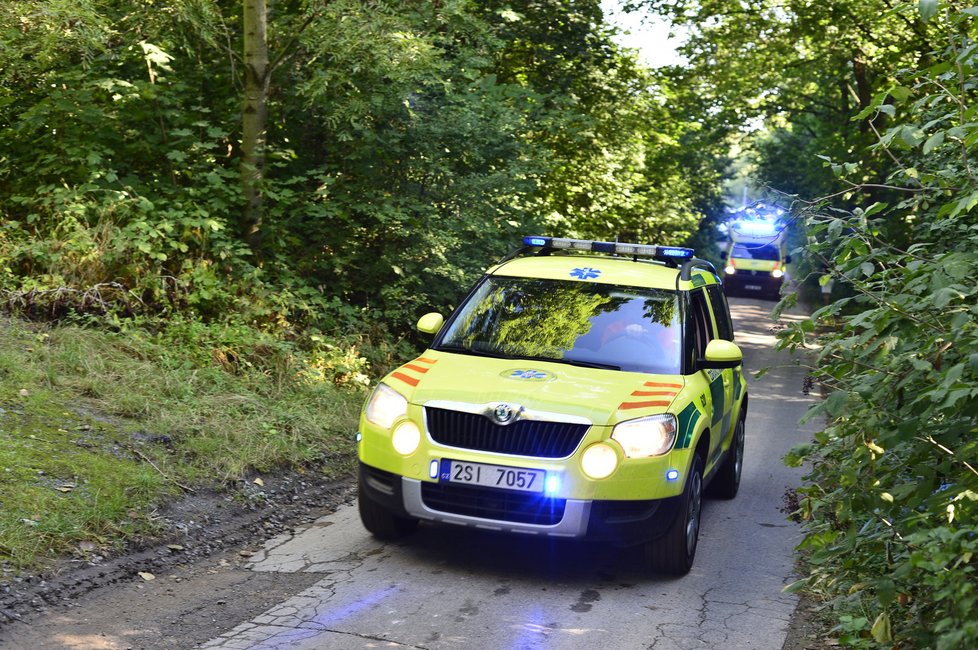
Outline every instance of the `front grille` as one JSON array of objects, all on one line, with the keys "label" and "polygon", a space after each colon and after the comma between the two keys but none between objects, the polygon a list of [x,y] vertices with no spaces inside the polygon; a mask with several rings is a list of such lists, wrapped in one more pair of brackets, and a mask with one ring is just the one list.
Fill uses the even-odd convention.
[{"label": "front grille", "polygon": [[570,456],[578,446],[587,432],[589,425],[546,421],[521,420],[507,426],[499,425],[482,415],[438,408],[426,407],[425,411],[428,431],[434,441],[444,445],[473,450],[541,458],[564,458]]},{"label": "front grille", "polygon": [[556,525],[563,519],[566,500],[547,498],[538,494],[474,486],[464,486],[423,482],[421,488],[422,499],[426,507],[432,510],[459,515],[517,523],[543,525]]}]

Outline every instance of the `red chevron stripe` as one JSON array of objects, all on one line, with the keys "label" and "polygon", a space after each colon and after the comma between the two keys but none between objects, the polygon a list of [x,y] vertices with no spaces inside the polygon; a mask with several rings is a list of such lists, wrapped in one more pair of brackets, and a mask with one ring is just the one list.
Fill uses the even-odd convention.
[{"label": "red chevron stripe", "polygon": [[621,410],[626,410],[651,407],[667,407],[672,402],[668,401],[646,401],[644,402],[623,402],[618,408]]},{"label": "red chevron stripe", "polygon": [[406,375],[400,372],[393,372],[391,376],[404,382],[412,386],[412,387],[416,387],[420,380],[416,378]]}]

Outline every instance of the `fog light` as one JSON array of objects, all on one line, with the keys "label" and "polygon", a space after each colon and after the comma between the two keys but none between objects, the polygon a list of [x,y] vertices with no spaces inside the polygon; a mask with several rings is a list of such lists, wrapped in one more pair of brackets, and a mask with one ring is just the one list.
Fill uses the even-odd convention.
[{"label": "fog light", "polygon": [[582,456],[581,463],[582,469],[587,476],[594,479],[602,479],[608,477],[616,470],[618,463],[618,457],[616,452],[610,445],[599,443],[592,446],[585,450]]},{"label": "fog light", "polygon": [[561,483],[560,477],[555,474],[548,474],[545,481],[544,486],[545,493],[551,496],[555,494],[559,491]]},{"label": "fog light", "polygon": [[417,425],[410,421],[406,421],[398,425],[392,436],[392,444],[394,448],[398,453],[406,456],[411,454],[416,451],[421,441],[421,433]]}]

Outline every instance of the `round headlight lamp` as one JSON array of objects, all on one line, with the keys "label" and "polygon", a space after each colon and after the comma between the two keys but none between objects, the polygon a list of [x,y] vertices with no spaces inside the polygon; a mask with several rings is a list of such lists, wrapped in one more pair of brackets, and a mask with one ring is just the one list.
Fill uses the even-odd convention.
[{"label": "round headlight lamp", "polygon": [[581,466],[584,473],[589,477],[593,479],[603,479],[608,477],[617,469],[618,463],[618,456],[615,450],[611,445],[604,443],[598,443],[587,448],[584,452],[581,459]]},{"label": "round headlight lamp", "polygon": [[392,435],[391,442],[394,448],[399,454],[407,456],[415,452],[419,447],[421,440],[421,434],[420,430],[416,424],[410,421],[404,421],[396,427]]}]

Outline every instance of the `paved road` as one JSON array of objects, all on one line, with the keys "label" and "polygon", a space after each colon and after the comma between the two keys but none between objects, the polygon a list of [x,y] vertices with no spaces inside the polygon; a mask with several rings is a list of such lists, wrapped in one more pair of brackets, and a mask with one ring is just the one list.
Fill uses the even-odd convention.
[{"label": "paved road", "polygon": [[639,552],[578,543],[519,539],[423,525],[407,542],[381,544],[362,530],[354,507],[346,507],[294,535],[273,539],[253,559],[253,571],[316,574],[322,578],[309,588],[202,646],[209,649],[440,648],[574,649],[579,648],[645,648],[659,650],[726,649],[781,649],[796,600],[780,591],[792,578],[792,553],[800,532],[784,518],[783,501],[786,488],[800,484],[801,471],[785,468],[780,459],[791,446],[811,438],[797,423],[811,399],[802,394],[804,372],[785,354],[775,352],[769,302],[737,298],[732,304],[739,344],[744,349],[748,370],[775,367],[759,381],[751,379],[745,465],[740,495],[731,502],[708,500],[704,507],[701,539],[693,572],[680,579],[659,578],[640,569]]}]

